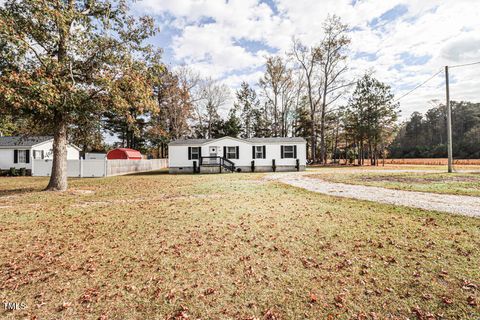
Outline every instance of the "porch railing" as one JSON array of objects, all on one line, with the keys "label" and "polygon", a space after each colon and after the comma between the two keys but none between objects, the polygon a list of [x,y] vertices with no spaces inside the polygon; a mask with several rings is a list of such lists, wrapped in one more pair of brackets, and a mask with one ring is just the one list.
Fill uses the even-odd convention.
[{"label": "porch railing", "polygon": [[218,156],[204,156],[199,158],[199,166],[218,166],[222,168],[226,169],[232,172],[235,170],[235,164],[231,161],[225,158]]}]

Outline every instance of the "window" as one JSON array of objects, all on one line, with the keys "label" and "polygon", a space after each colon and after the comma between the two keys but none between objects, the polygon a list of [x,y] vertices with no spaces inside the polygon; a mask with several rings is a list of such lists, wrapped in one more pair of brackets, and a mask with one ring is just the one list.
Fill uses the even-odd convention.
[{"label": "window", "polygon": [[198,160],[200,156],[200,147],[191,147],[191,159],[196,159]]},{"label": "window", "polygon": [[290,146],[283,146],[283,158],[295,158],[294,146],[288,145]]},{"label": "window", "polygon": [[227,148],[226,152],[227,150],[226,158],[229,159],[237,159],[237,148],[235,147],[227,147]]},{"label": "window", "polygon": [[35,150],[34,149],[33,154],[34,159],[43,159],[43,151],[41,150]]},{"label": "window", "polygon": [[256,159],[260,159],[264,158],[264,147],[262,146],[255,146],[255,157]]},{"label": "window", "polygon": [[27,163],[27,150],[18,150],[18,163]]}]

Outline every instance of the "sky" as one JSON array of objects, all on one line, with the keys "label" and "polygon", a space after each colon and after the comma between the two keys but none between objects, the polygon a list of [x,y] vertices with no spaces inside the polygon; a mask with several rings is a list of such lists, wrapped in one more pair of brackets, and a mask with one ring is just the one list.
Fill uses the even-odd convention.
[{"label": "sky", "polygon": [[[255,86],[263,73],[265,57],[269,55],[285,56],[290,49],[293,35],[311,47],[322,39],[322,23],[329,14],[339,16],[349,27],[352,42],[349,48],[349,71],[345,76],[347,81],[353,81],[367,71],[372,71],[378,79],[390,85],[397,98],[411,90],[447,65],[456,65],[480,61],[480,0],[255,0],[143,0],[133,4],[132,10],[137,15],[152,15],[162,31],[150,41],[155,45],[164,48],[164,61],[171,66],[187,65],[207,77],[211,77],[225,83],[234,91],[243,80]],[[405,119],[414,111],[424,112],[432,106],[432,99],[445,100],[445,80],[443,71],[422,87],[400,100],[401,106],[401,118]],[[451,69],[450,74],[451,91],[450,95],[452,100],[480,101],[480,65]]]}]

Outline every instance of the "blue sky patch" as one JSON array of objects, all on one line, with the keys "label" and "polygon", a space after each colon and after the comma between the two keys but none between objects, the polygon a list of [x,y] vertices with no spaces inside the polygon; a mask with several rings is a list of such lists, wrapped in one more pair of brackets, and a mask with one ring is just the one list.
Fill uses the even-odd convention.
[{"label": "blue sky patch", "polygon": [[374,29],[380,28],[384,26],[384,25],[397,19],[403,15],[408,12],[408,7],[405,5],[398,5],[382,14],[381,16],[373,19],[369,22],[369,26]]},{"label": "blue sky patch", "polygon": [[235,40],[234,43],[236,46],[240,46],[244,48],[247,51],[251,53],[255,53],[259,51],[266,51],[270,53],[271,54],[276,54],[278,50],[275,48],[273,48],[264,43],[260,41],[249,40],[243,39],[238,39],[240,40]]},{"label": "blue sky patch", "polygon": [[400,55],[400,57],[406,65],[410,66],[413,65],[422,65],[428,62],[432,57],[431,55],[416,56],[411,54],[407,52],[402,52]]},{"label": "blue sky patch", "polygon": [[368,61],[374,61],[378,58],[377,57],[376,53],[362,52],[356,52],[354,56],[354,59],[360,59]]}]

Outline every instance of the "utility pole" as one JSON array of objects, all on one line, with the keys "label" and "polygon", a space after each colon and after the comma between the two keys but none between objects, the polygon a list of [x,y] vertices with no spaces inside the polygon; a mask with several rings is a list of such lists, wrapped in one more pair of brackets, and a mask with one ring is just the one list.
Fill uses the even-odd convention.
[{"label": "utility pole", "polygon": [[447,128],[447,140],[448,162],[448,172],[451,173],[453,172],[452,165],[453,160],[452,151],[452,119],[450,102],[449,87],[449,79],[448,66],[445,66],[445,70],[446,90],[446,96]]}]

